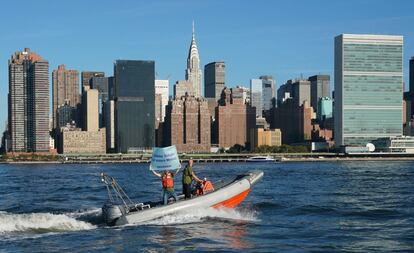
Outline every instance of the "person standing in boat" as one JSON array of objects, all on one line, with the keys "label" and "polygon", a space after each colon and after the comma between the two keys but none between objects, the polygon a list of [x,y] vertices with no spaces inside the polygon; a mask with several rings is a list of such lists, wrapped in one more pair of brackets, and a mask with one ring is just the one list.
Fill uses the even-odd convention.
[{"label": "person standing in boat", "polygon": [[195,174],[193,170],[193,161],[191,158],[188,162],[188,163],[183,172],[182,185],[183,183],[183,194],[185,195],[185,199],[190,199],[191,197],[191,185],[193,181],[194,179],[194,181],[202,183],[203,181],[198,178]]},{"label": "person standing in boat", "polygon": [[161,178],[163,190],[163,201],[164,205],[167,205],[170,197],[173,197],[176,203],[178,200],[178,198],[175,192],[174,187],[174,177],[178,172],[180,168],[179,167],[175,173],[173,173],[169,171],[165,171],[162,173],[158,173],[155,171],[151,169],[152,173],[156,176],[160,178]]}]

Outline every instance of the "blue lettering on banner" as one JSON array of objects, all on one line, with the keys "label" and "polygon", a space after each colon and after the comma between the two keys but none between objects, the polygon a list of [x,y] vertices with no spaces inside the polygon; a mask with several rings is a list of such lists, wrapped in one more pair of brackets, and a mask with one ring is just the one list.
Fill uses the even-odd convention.
[{"label": "blue lettering on banner", "polygon": [[179,161],[177,151],[175,146],[169,146],[171,147],[159,148],[153,148],[153,153],[151,161],[151,168],[154,170],[175,170],[180,167],[181,167],[181,165]]}]

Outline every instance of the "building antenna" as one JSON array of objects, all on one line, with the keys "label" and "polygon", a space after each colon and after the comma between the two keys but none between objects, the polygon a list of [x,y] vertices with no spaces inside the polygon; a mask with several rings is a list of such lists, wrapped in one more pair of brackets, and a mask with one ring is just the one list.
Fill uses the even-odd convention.
[{"label": "building antenna", "polygon": [[194,40],[195,36],[195,30],[194,19],[192,22],[192,37]]}]

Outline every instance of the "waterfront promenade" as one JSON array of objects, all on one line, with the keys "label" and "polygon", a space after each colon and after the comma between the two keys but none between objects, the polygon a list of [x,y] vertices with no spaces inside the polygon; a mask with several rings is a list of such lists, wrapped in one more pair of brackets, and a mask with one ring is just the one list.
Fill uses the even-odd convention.
[{"label": "waterfront promenade", "polygon": [[[210,153],[208,154],[180,154],[179,157],[181,162],[186,162],[191,159],[198,163],[210,163],[233,162],[245,162],[250,157],[267,155],[275,159],[276,162],[316,161],[354,161],[385,160],[389,161],[414,160],[414,154],[396,153],[351,154],[337,153],[258,153],[217,154]],[[116,154],[94,155],[83,155],[79,154],[73,155],[36,156],[12,157],[9,156],[0,158],[0,163],[25,163],[23,164],[40,163],[87,164],[94,163],[149,163],[151,159],[151,153],[144,153],[142,154]]]}]

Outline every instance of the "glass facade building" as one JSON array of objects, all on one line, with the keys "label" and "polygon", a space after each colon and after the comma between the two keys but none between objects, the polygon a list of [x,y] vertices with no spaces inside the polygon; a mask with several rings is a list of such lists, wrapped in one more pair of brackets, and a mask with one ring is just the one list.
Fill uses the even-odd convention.
[{"label": "glass facade building", "polygon": [[251,106],[256,108],[256,118],[263,118],[263,111],[269,110],[276,105],[276,82],[272,76],[260,76],[259,79],[250,79],[250,100]]},{"label": "glass facade building", "polygon": [[58,128],[66,126],[67,124],[71,124],[74,121],[76,121],[76,107],[71,106],[67,103],[63,105],[58,107],[57,110],[56,114],[57,122],[57,126]]},{"label": "glass facade building", "polygon": [[259,76],[262,81],[263,102],[263,110],[269,110],[275,106],[276,104],[276,84],[275,79],[271,76]]},{"label": "glass facade building", "polygon": [[318,119],[318,120],[322,121],[327,119],[332,118],[333,114],[333,102],[331,98],[327,97],[323,97],[319,99],[317,107],[318,109],[317,113]]},{"label": "glass facade building", "polygon": [[105,126],[105,119],[104,104],[108,102],[109,84],[109,77],[92,77],[90,81],[91,86],[89,88],[98,90],[98,94],[99,118],[99,127],[102,128]]},{"label": "glass facade building", "polygon": [[398,136],[402,134],[403,100],[403,36],[373,35],[361,35],[343,34],[335,37],[335,106],[334,110],[335,132],[335,142],[337,146],[364,146],[368,143],[378,138]]},{"label": "glass facade building", "polygon": [[256,108],[256,117],[260,118],[262,117],[263,105],[262,83],[262,80],[260,79],[251,79],[250,82],[250,98],[251,106]]},{"label": "glass facade building", "polygon": [[155,116],[155,76],[154,61],[116,60],[114,67],[114,73],[115,87],[114,91],[115,101],[115,121],[116,151],[122,153],[135,152],[140,150],[149,149],[154,146],[155,136],[154,128]]}]

